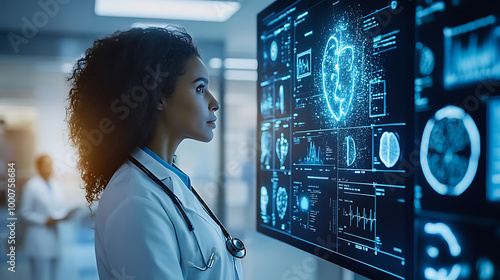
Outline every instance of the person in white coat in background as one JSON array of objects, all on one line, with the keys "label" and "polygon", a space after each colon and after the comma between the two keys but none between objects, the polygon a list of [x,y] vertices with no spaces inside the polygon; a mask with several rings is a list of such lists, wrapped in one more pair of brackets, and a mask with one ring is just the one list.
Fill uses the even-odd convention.
[{"label": "person in white coat in background", "polygon": [[61,247],[57,224],[66,218],[67,209],[64,203],[64,197],[62,189],[57,182],[52,176],[52,161],[49,155],[42,155],[37,158],[36,162],[37,170],[39,174],[28,181],[24,187],[22,198],[20,205],[20,215],[26,224],[26,228],[24,242],[24,250],[29,260],[31,268],[31,280],[52,280],[57,279],[56,273],[61,251]]},{"label": "person in white coat in background", "polygon": [[82,174],[88,202],[100,201],[95,216],[95,243],[98,272],[101,280],[120,279],[177,280],[186,279],[195,280],[210,279],[242,280],[241,259],[246,252],[242,242],[231,236],[192,186],[189,177],[174,164],[174,155],[179,144],[185,139],[192,139],[204,142],[212,141],[216,119],[215,112],[221,107],[208,88],[209,76],[206,68],[190,35],[182,28],[170,26],[166,28],[133,29],[119,32],[94,42],[94,44],[76,64],[70,79],[71,85],[67,115],[71,141],[79,153],[78,167]]}]

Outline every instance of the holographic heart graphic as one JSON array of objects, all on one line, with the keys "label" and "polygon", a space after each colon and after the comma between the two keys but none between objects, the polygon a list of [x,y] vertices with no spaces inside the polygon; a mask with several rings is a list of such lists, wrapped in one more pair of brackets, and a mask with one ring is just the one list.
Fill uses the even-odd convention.
[{"label": "holographic heart graphic", "polygon": [[326,99],[328,107],[334,118],[338,121],[349,112],[354,93],[354,85],[355,67],[353,66],[354,58],[354,51],[353,47],[343,44],[340,39],[341,31],[339,36],[333,34],[328,40],[324,52],[322,64],[322,73],[323,89]]}]

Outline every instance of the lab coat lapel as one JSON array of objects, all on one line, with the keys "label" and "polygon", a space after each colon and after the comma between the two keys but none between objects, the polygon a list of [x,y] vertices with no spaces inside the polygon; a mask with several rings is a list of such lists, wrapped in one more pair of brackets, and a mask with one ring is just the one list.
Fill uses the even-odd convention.
[{"label": "lab coat lapel", "polygon": [[178,197],[182,204],[185,209],[189,209],[197,212],[196,207],[193,203],[196,199],[193,194],[179,177],[173,172],[165,167],[155,159],[138,147],[131,155],[148,169],[158,178]]}]

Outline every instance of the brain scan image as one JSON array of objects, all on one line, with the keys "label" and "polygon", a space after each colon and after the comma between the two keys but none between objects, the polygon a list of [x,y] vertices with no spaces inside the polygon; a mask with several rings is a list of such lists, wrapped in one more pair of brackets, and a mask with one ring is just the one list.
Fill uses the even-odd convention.
[{"label": "brain scan image", "polygon": [[266,187],[264,186],[261,187],[260,198],[260,203],[261,213],[261,217],[264,223],[268,223],[269,221],[269,216],[267,212],[267,208],[269,201],[269,195]]},{"label": "brain scan image", "polygon": [[288,154],[289,144],[287,139],[285,138],[284,137],[284,133],[281,133],[281,137],[277,139],[276,144],[276,153],[278,158],[280,162],[280,169],[284,169],[284,166],[285,160]]},{"label": "brain scan image", "polygon": [[382,135],[380,140],[379,153],[379,157],[382,162],[387,168],[391,168],[396,164],[400,157],[400,144],[398,138],[394,132],[389,132],[385,131]]},{"label": "brain scan image", "polygon": [[345,27],[339,26],[340,31],[338,35],[332,35],[328,40],[324,51],[322,63],[322,81],[324,93],[328,107],[333,116],[337,121],[344,117],[348,112],[350,108],[354,93],[354,83],[355,69],[353,65],[355,60],[353,47],[346,44],[340,40],[342,31],[344,31]]},{"label": "brain scan image", "polygon": [[356,158],[356,147],[354,139],[350,136],[346,136],[344,141],[346,154],[346,162],[347,166],[350,166],[355,162]]},{"label": "brain scan image", "polygon": [[267,131],[264,131],[261,136],[261,156],[260,158],[261,166],[266,169],[270,169],[271,168],[270,163],[272,152],[272,138],[271,134]]},{"label": "brain scan image", "polygon": [[279,187],[277,192],[276,199],[276,208],[280,219],[283,220],[286,214],[288,201],[288,196],[285,188],[283,187]]},{"label": "brain scan image", "polygon": [[439,194],[457,196],[462,194],[471,184],[475,176],[478,165],[480,153],[480,135],[477,127],[471,116],[467,114],[464,110],[458,107],[450,105],[438,110],[432,118],[427,122],[423,132],[420,153],[420,160],[423,173],[430,186]]}]

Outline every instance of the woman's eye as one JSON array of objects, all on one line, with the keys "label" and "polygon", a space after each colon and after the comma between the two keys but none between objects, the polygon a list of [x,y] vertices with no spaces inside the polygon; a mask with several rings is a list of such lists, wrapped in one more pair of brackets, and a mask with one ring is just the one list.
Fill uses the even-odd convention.
[{"label": "woman's eye", "polygon": [[206,86],[205,85],[201,85],[197,87],[196,90],[198,93],[204,93],[205,91]]}]

